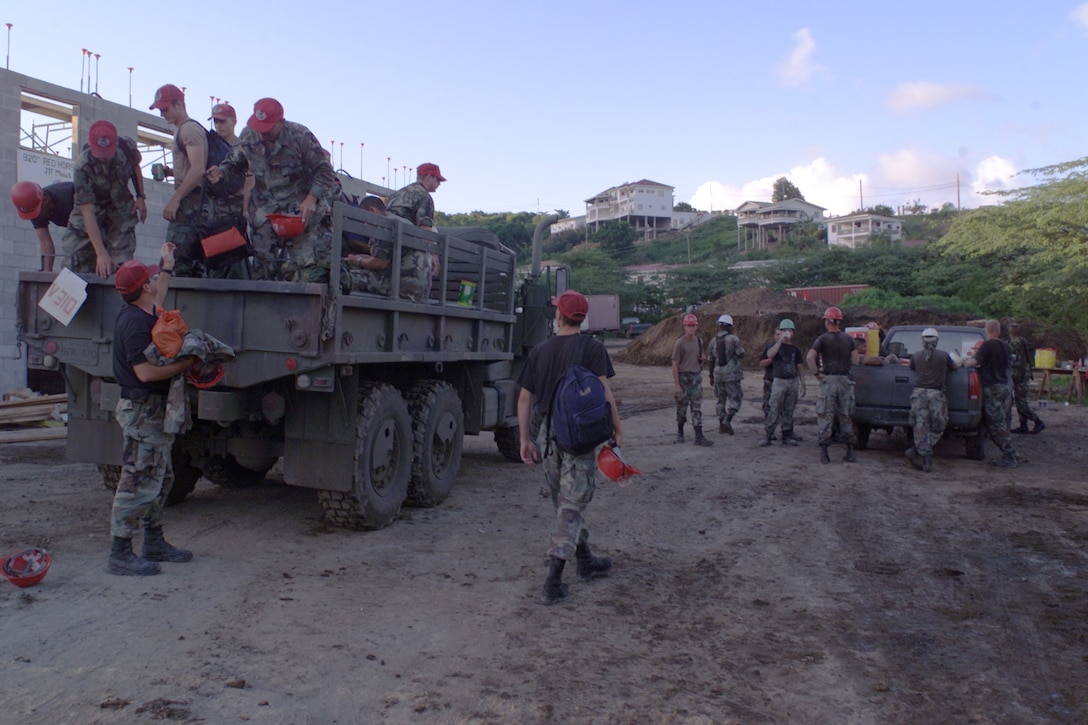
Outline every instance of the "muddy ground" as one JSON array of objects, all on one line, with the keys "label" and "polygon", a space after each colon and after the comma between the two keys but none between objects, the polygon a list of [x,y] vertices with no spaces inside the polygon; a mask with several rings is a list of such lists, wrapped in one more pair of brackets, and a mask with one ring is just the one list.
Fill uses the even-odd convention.
[{"label": "muddy ground", "polygon": [[736,436],[717,435],[712,449],[675,445],[669,369],[619,364],[616,385],[627,429],[626,453],[646,474],[625,488],[602,483],[589,512],[593,546],[616,562],[612,577],[586,584],[568,575],[573,597],[555,608],[538,605],[551,512],[539,471],[503,460],[489,435],[467,439],[462,474],[451,498],[434,510],[409,509],[387,530],[359,534],[325,527],[313,491],[278,485],[275,475],[256,489],[223,489],[203,481],[185,502],[167,511],[167,538],[195,550],[193,563],[168,565],[157,578],[121,578],[105,574],[110,499],[92,465],[64,463],[61,443],[13,444],[0,449],[0,552],[44,544],[56,559],[43,583],[25,590],[0,581],[0,720],[23,723],[257,722],[278,723],[452,722],[461,723],[1071,723],[1088,721],[1088,492],[1085,485],[1087,407],[1075,406],[1042,411],[1049,428],[1040,436],[1017,436],[1018,449],[1031,463],[1011,472],[964,459],[961,442],[942,442],[930,476],[911,469],[901,454],[905,441],[878,433],[856,463],[818,464],[812,396],[799,407],[802,447],[759,449],[759,380],[749,372]]}]

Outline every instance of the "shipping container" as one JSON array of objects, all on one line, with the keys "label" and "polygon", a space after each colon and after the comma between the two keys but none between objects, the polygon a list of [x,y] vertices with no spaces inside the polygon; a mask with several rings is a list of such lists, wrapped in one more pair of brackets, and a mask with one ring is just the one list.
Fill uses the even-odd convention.
[{"label": "shipping container", "polygon": [[787,294],[809,302],[822,302],[832,305],[839,305],[846,296],[871,287],[867,284],[856,284],[852,285],[824,286],[789,288],[785,290]]},{"label": "shipping container", "polygon": [[587,295],[589,307],[588,313],[581,326],[581,332],[596,333],[611,331],[618,331],[620,327],[620,304],[619,295],[613,294],[604,294],[602,295]]}]

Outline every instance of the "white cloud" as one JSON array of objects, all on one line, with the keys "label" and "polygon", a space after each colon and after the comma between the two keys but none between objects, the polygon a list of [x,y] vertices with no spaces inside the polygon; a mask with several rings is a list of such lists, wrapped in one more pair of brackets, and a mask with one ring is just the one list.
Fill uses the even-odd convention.
[{"label": "white cloud", "polygon": [[865,186],[869,177],[863,173],[852,174],[841,172],[821,156],[806,165],[795,166],[785,172],[777,173],[739,185],[726,184],[718,181],[709,181],[699,186],[689,202],[696,209],[734,210],[746,200],[761,201],[770,201],[774,182],[784,176],[800,189],[806,200],[827,208],[826,214],[844,214],[859,207],[859,179]]},{"label": "white cloud", "polygon": [[969,84],[942,84],[921,81],[900,84],[890,93],[886,101],[886,107],[893,112],[905,112],[925,108],[931,108],[958,102],[987,97],[987,92],[980,87]]},{"label": "white cloud", "polygon": [[803,28],[794,34],[794,47],[786,58],[776,65],[776,70],[780,80],[784,85],[797,86],[806,84],[815,72],[824,69],[811,59],[815,52],[816,44],[808,28]]},{"label": "white cloud", "polygon": [[[1027,185],[1023,183],[1017,183],[1015,177],[1017,170],[1014,164],[1011,160],[996,155],[992,155],[979,162],[975,171],[975,179],[971,184],[971,188],[976,196],[986,191],[1007,190]],[[988,202],[983,202],[984,197],[979,197],[979,203],[992,203],[992,199]]]},{"label": "white cloud", "polygon": [[1081,30],[1088,34],[1088,3],[1083,3],[1070,11],[1070,17]]}]

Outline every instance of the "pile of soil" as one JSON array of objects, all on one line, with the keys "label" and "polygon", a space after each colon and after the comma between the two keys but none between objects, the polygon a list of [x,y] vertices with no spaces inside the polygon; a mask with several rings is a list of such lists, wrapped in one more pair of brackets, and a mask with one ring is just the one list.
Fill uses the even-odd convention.
[{"label": "pile of soil", "polygon": [[[756,368],[762,347],[772,340],[774,331],[782,319],[790,318],[796,326],[795,344],[805,351],[824,329],[821,317],[826,308],[826,304],[809,302],[784,293],[762,288],[752,288],[737,292],[704,305],[695,311],[700,321],[698,334],[708,343],[718,331],[717,319],[722,314],[730,314],[734,321],[734,331],[749,351],[743,360],[745,368]],[[985,322],[966,313],[926,309],[888,310],[868,308],[855,308],[848,311],[845,322],[846,326],[861,326],[875,321],[883,331],[897,325],[968,325],[981,327]],[[625,351],[615,358],[636,365],[669,365],[674,341],[683,334],[681,314],[662,321],[628,345]],[[1080,358],[1088,348],[1084,339],[1074,330],[1048,328],[1037,322],[1021,320],[1020,332],[1037,348],[1049,347],[1056,348],[1059,361]]]}]

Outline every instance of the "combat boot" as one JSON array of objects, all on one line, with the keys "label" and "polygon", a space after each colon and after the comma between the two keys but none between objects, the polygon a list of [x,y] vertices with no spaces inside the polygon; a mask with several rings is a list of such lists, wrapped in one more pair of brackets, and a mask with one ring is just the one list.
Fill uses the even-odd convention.
[{"label": "combat boot", "polygon": [[789,439],[794,442],[786,445],[792,445],[798,443],[803,442],[803,437],[796,435],[792,429],[790,430],[783,430],[783,441],[785,442],[786,439]]},{"label": "combat boot", "polygon": [[828,444],[820,444],[821,452],[820,457],[821,463],[825,464],[829,464],[830,460],[828,448]]},{"label": "combat boot", "polygon": [[1010,433],[1017,434],[1027,434],[1031,432],[1029,428],[1027,420],[1022,419],[1020,422],[1020,426],[1017,428],[1010,429]]},{"label": "combat boot", "polygon": [[684,430],[684,423],[678,423],[677,434],[675,441],[675,443],[685,443]]},{"label": "combat boot", "polygon": [[932,455],[923,455],[923,463],[922,470],[927,473],[931,473],[933,469],[932,466]]},{"label": "combat boot", "polygon": [[108,563],[107,573],[115,575],[123,575],[146,576],[156,575],[160,573],[160,567],[158,563],[136,556],[133,551],[131,539],[118,537],[113,537],[112,547]]},{"label": "combat boot", "polygon": [[594,557],[591,552],[587,544],[583,542],[579,544],[576,550],[577,568],[578,576],[584,581],[589,581],[595,578],[607,576],[612,568],[612,563],[609,557]]},{"label": "combat boot", "polygon": [[144,559],[154,562],[169,562],[178,563],[190,561],[193,556],[191,551],[177,548],[167,542],[164,538],[161,527],[147,527],[145,533],[142,554]]},{"label": "combat boot", "polygon": [[856,462],[856,457],[854,453],[854,445],[848,443],[846,447],[846,453],[843,460],[847,462]]},{"label": "combat boot", "polygon": [[540,599],[540,603],[546,605],[552,605],[566,600],[570,597],[569,588],[561,580],[566,561],[553,556],[550,559],[550,567],[548,576],[544,584]]},{"label": "combat boot", "polygon": [[719,426],[718,430],[719,434],[723,434],[729,432],[727,429],[727,422],[723,419],[719,419]]},{"label": "combat boot", "polygon": [[1032,430],[1031,429],[1031,434],[1037,434],[1042,432],[1046,427],[1045,423],[1037,416],[1034,421],[1034,426]]},{"label": "combat boot", "polygon": [[914,447],[911,447],[904,453],[909,460],[911,465],[918,470],[924,470],[924,464],[923,459]]},{"label": "combat boot", "polygon": [[735,414],[735,412],[727,414],[727,416],[720,426],[719,432],[728,434],[733,435],[735,431],[731,425],[731,421]]},{"label": "combat boot", "polygon": [[757,446],[762,447],[767,447],[771,445],[773,438],[770,434],[765,434],[763,438],[762,437]]},{"label": "combat boot", "polygon": [[695,436],[694,445],[698,446],[709,447],[714,445],[714,442],[704,437],[701,425],[694,428],[695,432]]},{"label": "combat boot", "polygon": [[1015,468],[1018,464],[1016,454],[1012,452],[1003,453],[1003,457],[999,459],[990,460],[991,465],[1007,468]]}]

